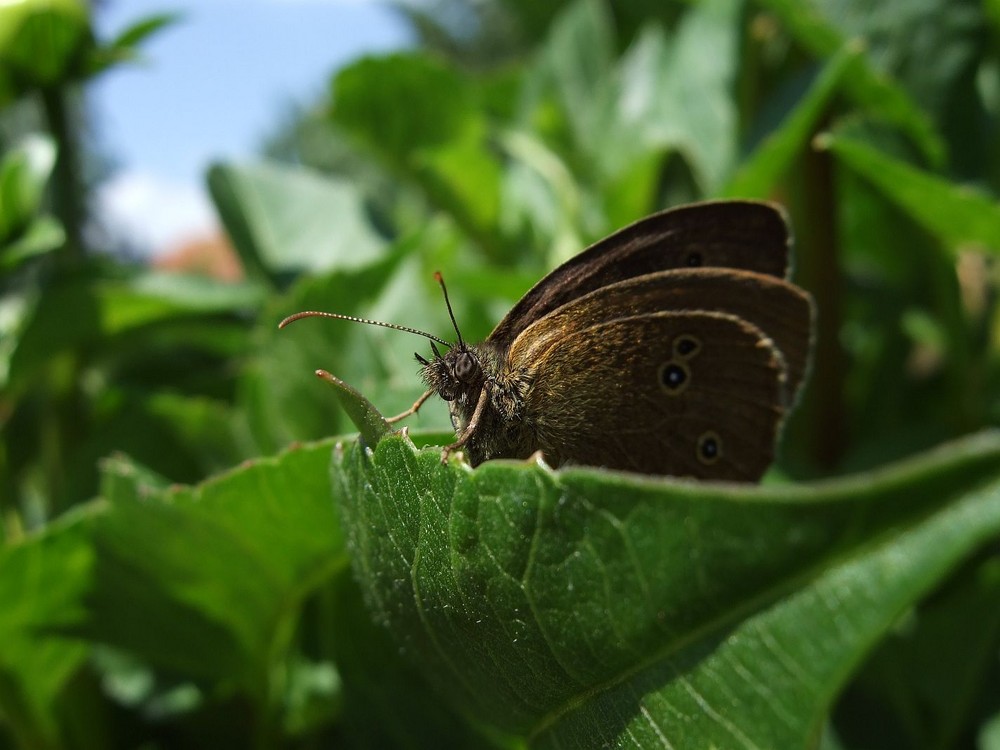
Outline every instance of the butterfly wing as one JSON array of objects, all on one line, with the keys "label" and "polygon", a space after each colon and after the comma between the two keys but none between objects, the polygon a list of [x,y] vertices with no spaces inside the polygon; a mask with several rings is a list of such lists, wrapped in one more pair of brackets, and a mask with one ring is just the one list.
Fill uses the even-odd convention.
[{"label": "butterfly wing", "polygon": [[757,326],[727,313],[697,311],[648,313],[576,328],[557,338],[526,368],[530,383],[523,412],[545,457],[554,465],[579,464],[657,474],[740,481],[757,481],[773,460],[774,448],[782,417],[782,386],[787,370],[782,354]]},{"label": "butterfly wing", "polygon": [[773,204],[749,201],[721,201],[691,204],[660,212],[632,224],[599,241],[554,270],[529,290],[492,332],[489,339],[504,349],[533,322],[574,299],[599,288],[626,279],[671,269],[694,267],[724,267],[748,270],[780,278],[786,276],[790,238],[787,223],[781,210]]},{"label": "butterfly wing", "polygon": [[[720,268],[702,268],[660,272],[604,286],[567,304],[532,324],[512,345],[505,357],[509,371],[528,383],[524,413],[534,431],[537,443],[554,463],[571,462],[655,473],[684,474],[705,478],[756,480],[773,459],[774,444],[785,409],[792,404],[808,365],[813,308],[808,295],[786,281],[757,273]],[[712,456],[699,455],[706,441]]]},{"label": "butterfly wing", "polygon": [[786,377],[782,385],[782,405],[789,406],[794,403],[809,364],[813,311],[812,301],[807,293],[783,279],[747,271],[734,272],[725,268],[697,268],[660,272],[611,284],[576,299],[532,324],[513,344],[508,355],[512,361],[532,362],[569,331],[591,328],[609,320],[662,311],[680,312],[705,311],[724,313],[744,320],[766,333],[786,362]]}]

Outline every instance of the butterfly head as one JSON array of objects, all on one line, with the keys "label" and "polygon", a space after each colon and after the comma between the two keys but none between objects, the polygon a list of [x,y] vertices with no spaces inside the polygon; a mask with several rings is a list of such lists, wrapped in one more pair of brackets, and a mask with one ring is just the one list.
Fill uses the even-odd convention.
[{"label": "butterfly head", "polygon": [[434,356],[430,361],[416,353],[416,357],[422,366],[422,376],[428,387],[436,392],[446,401],[465,405],[469,400],[477,398],[485,380],[483,364],[478,352],[464,341],[456,321],[442,276],[438,271],[434,277],[440,285],[457,338],[457,343],[450,345],[446,354],[442,355],[432,337],[431,345]]},{"label": "butterfly head", "polygon": [[429,360],[416,353],[416,356],[422,367],[422,376],[428,387],[436,392],[446,401],[455,401],[470,393],[479,391],[485,379],[482,363],[477,353],[462,341],[442,355],[436,345],[432,341],[433,358]]}]

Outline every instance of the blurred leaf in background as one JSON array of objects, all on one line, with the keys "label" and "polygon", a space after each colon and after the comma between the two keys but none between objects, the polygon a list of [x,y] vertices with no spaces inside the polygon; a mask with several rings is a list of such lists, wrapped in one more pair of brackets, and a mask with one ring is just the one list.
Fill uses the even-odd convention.
[{"label": "blurred leaf in background", "polygon": [[[88,194],[104,156],[90,147],[80,104],[94,75],[137,58],[150,34],[170,29],[171,15],[142,18],[107,41],[94,35],[87,4],[22,1],[0,6],[0,579],[0,747],[595,747],[1000,747],[997,432],[968,435],[1000,424],[1000,5],[986,0],[669,1],[412,0],[394,5],[420,39],[413,49],[359,59],[331,73],[327,94],[280,121],[257,162],[212,164],[205,178],[238,263],[235,280],[172,274],[111,254],[90,226]],[[421,391],[412,352],[426,343],[400,332],[330,321],[304,320],[279,333],[275,323],[298,309],[325,309],[452,334],[432,272],[444,272],[465,338],[480,339],[545,271],[621,225],[678,202],[727,197],[774,199],[788,208],[796,235],[796,279],[816,297],[819,316],[812,378],[764,488],[722,488],[498,462],[470,472],[394,436],[369,449],[326,439],[354,430],[337,397],[361,399],[316,380],[321,367],[355,387],[386,415],[406,409]],[[410,421],[420,443],[446,440],[450,420],[439,402]]]}]

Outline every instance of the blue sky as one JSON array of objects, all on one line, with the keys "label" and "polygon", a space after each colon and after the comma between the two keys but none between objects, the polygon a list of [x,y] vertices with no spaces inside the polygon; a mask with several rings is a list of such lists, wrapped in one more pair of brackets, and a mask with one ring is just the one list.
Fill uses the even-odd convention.
[{"label": "blue sky", "polygon": [[409,44],[408,30],[400,17],[376,2],[363,0],[116,0],[97,15],[98,33],[106,39],[141,17],[166,11],[180,12],[184,18],[146,43],[143,62],[121,67],[101,77],[90,87],[91,105],[102,143],[121,168],[98,195],[98,210],[113,229],[151,253],[209,230],[215,220],[204,189],[204,172],[213,159],[251,159],[264,137],[275,130],[290,103],[311,101],[325,93],[331,72],[363,54],[389,51]]}]

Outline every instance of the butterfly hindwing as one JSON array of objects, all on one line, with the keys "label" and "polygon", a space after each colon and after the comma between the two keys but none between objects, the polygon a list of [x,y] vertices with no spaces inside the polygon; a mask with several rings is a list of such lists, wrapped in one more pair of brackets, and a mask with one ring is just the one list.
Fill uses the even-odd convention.
[{"label": "butterfly hindwing", "polygon": [[757,326],[730,314],[695,310],[691,312],[658,312],[616,319],[568,331],[531,362],[524,362],[531,384],[526,394],[524,417],[536,434],[538,446],[552,464],[582,464],[648,473],[726,480],[757,480],[770,464],[783,413],[781,387],[786,371],[785,361],[771,340]]}]

